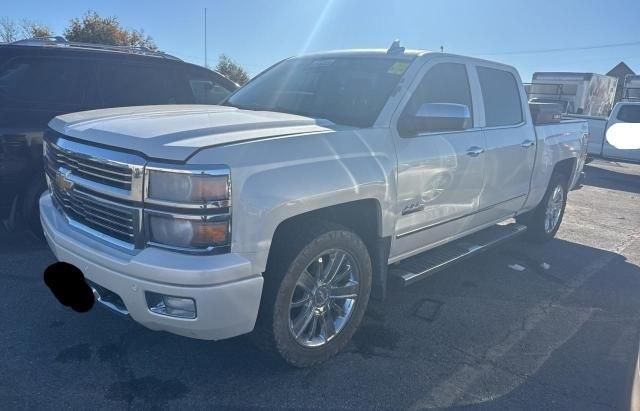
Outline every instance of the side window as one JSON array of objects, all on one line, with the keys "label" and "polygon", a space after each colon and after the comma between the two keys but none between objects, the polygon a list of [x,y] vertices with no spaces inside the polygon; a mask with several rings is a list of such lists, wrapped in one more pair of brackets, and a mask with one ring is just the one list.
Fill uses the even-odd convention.
[{"label": "side window", "polygon": [[102,66],[99,77],[99,89],[104,107],[114,107],[148,105],[154,105],[175,104],[179,103],[176,91],[174,71],[168,68],[164,68],[160,65],[141,65],[122,63],[107,63]]},{"label": "side window", "polygon": [[485,113],[486,126],[490,127],[514,125],[521,123],[523,119],[522,106],[518,84],[515,78],[510,72],[502,70],[484,67],[477,67],[478,74],[483,98]]},{"label": "side window", "polygon": [[213,105],[218,104],[224,100],[227,96],[231,94],[231,91],[211,80],[190,79],[189,84],[196,104],[211,104]]},{"label": "side window", "polygon": [[33,105],[44,107],[66,108],[71,109],[79,107],[83,104],[85,85],[83,69],[83,63],[72,59],[48,58],[35,58],[25,57],[11,60],[0,69],[0,101],[5,101],[12,104],[25,105],[36,109]]},{"label": "side window", "polygon": [[617,115],[617,119],[622,122],[631,123],[640,123],[640,105],[627,105],[621,107]]},{"label": "side window", "polygon": [[[454,63],[442,63],[434,66],[425,74],[420,83],[414,92],[403,112],[400,122],[403,123],[403,119],[407,119],[415,116],[420,108],[427,103],[432,103],[446,105],[457,105],[455,108],[463,110],[469,117],[463,126],[454,128],[461,129],[472,127],[472,98],[466,68],[464,64]],[[418,132],[427,132],[446,131],[450,127],[445,127],[435,119],[427,119],[420,126]]]},{"label": "side window", "polygon": [[234,91],[226,82],[215,73],[203,68],[202,69],[188,66],[181,70],[181,75],[186,83],[186,94],[187,103],[204,104],[208,104],[215,105],[220,103],[229,95]]}]

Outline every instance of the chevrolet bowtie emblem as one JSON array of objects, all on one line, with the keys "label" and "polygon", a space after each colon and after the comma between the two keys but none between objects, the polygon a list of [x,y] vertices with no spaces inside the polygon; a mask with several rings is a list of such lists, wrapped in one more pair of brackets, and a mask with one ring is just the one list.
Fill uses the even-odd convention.
[{"label": "chevrolet bowtie emblem", "polygon": [[63,171],[57,171],[56,176],[55,183],[60,192],[65,192],[71,190],[75,184],[69,178],[71,172],[67,170]]}]

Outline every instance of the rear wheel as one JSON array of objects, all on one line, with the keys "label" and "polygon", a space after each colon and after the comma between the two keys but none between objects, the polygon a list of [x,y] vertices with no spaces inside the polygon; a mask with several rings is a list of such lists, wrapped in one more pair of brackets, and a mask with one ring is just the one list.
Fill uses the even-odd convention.
[{"label": "rear wheel", "polygon": [[[337,353],[351,338],[361,321],[368,303],[371,287],[372,270],[370,257],[364,243],[356,234],[344,227],[329,223],[314,225],[303,234],[290,238],[286,243],[291,249],[276,253],[273,257],[278,259],[266,272],[262,303],[254,338],[259,346],[279,355],[290,364],[300,367],[311,366],[326,360]],[[299,243],[298,250],[293,248]]]},{"label": "rear wheel", "polygon": [[553,238],[559,229],[563,217],[567,199],[567,177],[556,171],[551,178],[546,192],[540,204],[532,211],[517,218],[518,222],[523,223],[527,225],[527,238],[535,242],[545,242]]}]

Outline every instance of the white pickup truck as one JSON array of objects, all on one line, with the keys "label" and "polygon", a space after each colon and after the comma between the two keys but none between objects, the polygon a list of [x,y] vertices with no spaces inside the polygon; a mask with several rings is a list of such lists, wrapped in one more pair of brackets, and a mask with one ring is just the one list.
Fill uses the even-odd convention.
[{"label": "white pickup truck", "polygon": [[575,120],[535,126],[517,70],[503,64],[442,53],[406,50],[395,43],[390,49],[329,52],[288,59],[268,69],[230,97],[223,106],[156,106],[89,111],[55,117],[46,136],[46,169],[50,190],[40,198],[41,220],[50,247],[58,260],[44,275],[60,302],[82,311],[88,309],[61,291],[63,281],[82,281],[99,302],[149,328],[200,339],[217,340],[252,332],[257,343],[296,366],[310,366],[333,356],[350,340],[362,319],[370,297],[383,298],[389,281],[406,285],[522,232],[538,242],[552,238],[560,226],[568,194],[579,179],[586,156],[587,123]]},{"label": "white pickup truck", "polygon": [[640,102],[629,102],[623,101],[616,104],[610,114],[609,118],[574,115],[566,115],[567,118],[580,119],[588,122],[590,135],[588,141],[588,155],[591,157],[600,157],[613,160],[634,161],[640,161]]}]

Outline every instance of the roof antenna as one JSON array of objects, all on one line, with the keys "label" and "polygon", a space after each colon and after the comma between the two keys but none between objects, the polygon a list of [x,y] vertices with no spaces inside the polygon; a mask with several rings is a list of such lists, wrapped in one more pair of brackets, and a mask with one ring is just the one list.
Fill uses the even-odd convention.
[{"label": "roof antenna", "polygon": [[387,54],[400,54],[404,53],[405,49],[405,47],[400,46],[400,41],[396,39],[387,50]]}]

